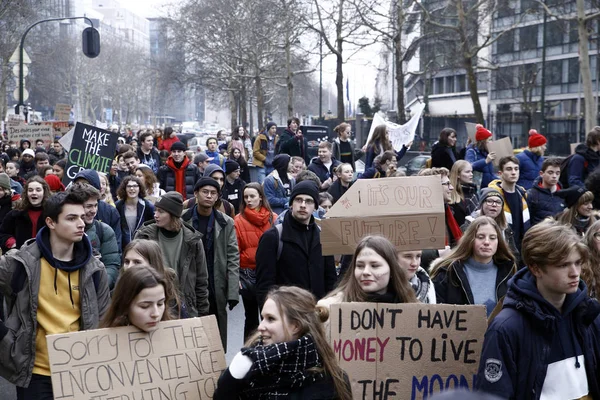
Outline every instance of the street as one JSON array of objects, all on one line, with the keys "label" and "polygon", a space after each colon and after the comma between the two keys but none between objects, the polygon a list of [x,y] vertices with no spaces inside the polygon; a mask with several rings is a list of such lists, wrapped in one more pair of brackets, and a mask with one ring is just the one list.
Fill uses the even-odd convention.
[{"label": "street", "polygon": [[[241,348],[243,344],[244,311],[243,304],[240,297],[240,302],[232,311],[228,311],[228,350],[226,356],[227,364],[229,364],[235,355]],[[9,384],[6,380],[0,377],[0,400],[16,400],[16,393],[13,385]]]}]

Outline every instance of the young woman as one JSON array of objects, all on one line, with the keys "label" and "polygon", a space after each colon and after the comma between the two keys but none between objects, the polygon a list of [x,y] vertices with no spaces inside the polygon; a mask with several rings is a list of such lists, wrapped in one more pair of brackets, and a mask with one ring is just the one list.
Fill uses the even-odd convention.
[{"label": "young woman", "polygon": [[263,185],[266,197],[273,211],[280,214],[289,208],[289,198],[294,185],[295,185],[295,180],[288,172],[288,167],[290,160],[290,156],[286,154],[279,154],[273,158],[273,164],[274,170],[263,180]]},{"label": "young woman", "polygon": [[450,182],[455,189],[450,193],[451,199],[450,204],[454,217],[459,225],[464,224],[465,218],[473,213],[477,209],[479,202],[477,191],[477,186],[473,184],[473,169],[469,162],[462,160],[458,160],[453,165],[449,175]]},{"label": "young woman", "polygon": [[237,238],[240,257],[240,289],[245,311],[244,338],[246,339],[258,328],[259,318],[259,306],[257,301],[255,288],[256,278],[255,270],[256,266],[256,252],[262,234],[274,224],[277,214],[273,213],[265,196],[262,185],[253,182],[246,185],[244,189],[240,205],[240,213],[235,216],[234,223]]},{"label": "young woman", "polygon": [[455,248],[444,258],[436,260],[432,269],[431,278],[434,283],[438,303],[463,305],[472,304],[479,304],[486,305],[488,317],[499,300],[506,294],[509,279],[516,271],[516,260],[503,238],[502,233],[496,222],[490,217],[482,216],[477,218],[472,222]]},{"label": "young woman", "polygon": [[162,141],[159,145],[159,150],[165,150],[169,152],[173,143],[178,142],[180,141],[172,127],[166,127],[163,134]]},{"label": "young woman", "polygon": [[361,149],[356,149],[354,143],[351,139],[351,125],[344,122],[334,128],[335,133],[339,136],[333,140],[333,158],[334,158],[342,163],[349,163],[354,171],[355,169],[355,161],[361,158],[364,153]]},{"label": "young woman", "polygon": [[240,178],[245,182],[251,182],[249,167],[248,169],[248,164],[245,158],[242,153],[238,148],[234,148],[229,154],[229,159],[234,161],[238,163],[240,167]]},{"label": "young woman", "polygon": [[150,168],[143,164],[141,164],[136,168],[135,174],[142,182],[147,194],[146,200],[147,200],[152,204],[154,204],[158,198],[166,193],[164,190],[159,187],[159,183],[157,177]]},{"label": "young woman", "polygon": [[323,209],[325,214],[333,205],[333,196],[327,192],[320,192],[319,195],[319,207]]},{"label": "young woman", "polygon": [[590,297],[597,299],[600,297],[600,221],[595,221],[590,227],[585,234],[583,241],[586,244],[590,251],[590,259],[587,265],[582,268],[581,278],[586,284],[588,288],[588,293]]},{"label": "young woman", "polygon": [[396,153],[397,162],[400,161],[412,144],[412,140],[408,145],[403,145],[401,151],[395,152],[389,137],[389,132],[386,125],[378,125],[375,129],[371,139],[366,145],[366,153],[365,170],[372,167],[373,161],[377,155],[381,155],[386,151],[393,151]]},{"label": "young woman", "polygon": [[570,227],[576,231],[579,235],[583,237],[589,227],[599,219],[598,213],[593,209],[594,194],[590,191],[586,191],[584,187],[571,187],[571,188],[557,192],[560,196],[564,196],[567,208],[561,213],[556,216],[557,221]]},{"label": "young woman", "polygon": [[352,397],[350,385],[343,371],[338,365],[332,348],[327,341],[321,321],[329,317],[327,310],[316,306],[314,296],[306,290],[295,287],[280,287],[269,291],[261,314],[263,318],[257,332],[247,341],[245,346],[234,358],[228,368],[219,379],[213,399],[217,400],[277,398],[320,399],[331,399],[350,400]]},{"label": "young woman", "polygon": [[477,173],[475,177],[475,184],[482,188],[488,187],[489,183],[498,178],[494,170],[493,161],[496,157],[495,152],[489,152],[487,147],[488,143],[492,141],[492,134],[489,130],[485,129],[481,124],[476,125],[475,143],[468,146],[466,151],[465,160],[469,162]]},{"label": "young woman", "polygon": [[349,163],[344,163],[334,168],[334,172],[337,176],[337,180],[334,181],[327,191],[333,198],[333,205],[345,194],[345,192],[349,189],[353,182],[354,175],[354,171],[352,167]]},{"label": "young woman", "polygon": [[50,189],[45,180],[38,176],[33,176],[26,181],[21,200],[17,206],[5,216],[0,227],[0,245],[3,253],[12,248],[18,249],[29,239],[35,237],[37,233],[45,224],[43,213],[43,208],[46,201],[50,195]]},{"label": "young woman", "polygon": [[436,304],[436,297],[435,288],[428,274],[421,266],[421,262],[422,250],[414,250],[412,251],[400,251],[397,253],[399,266],[405,271],[409,282],[414,291],[418,301],[422,303],[431,304]]},{"label": "young woman", "polygon": [[142,225],[145,222],[153,219],[154,207],[149,201],[145,200],[146,192],[144,185],[140,179],[136,176],[128,176],[123,179],[118,190],[118,195],[120,200],[116,202],[115,206],[120,215],[122,235],[122,245],[123,250],[134,237],[136,232]]},{"label": "young woman", "polygon": [[523,187],[527,190],[531,188],[535,179],[539,177],[544,158],[544,154],[547,147],[547,141],[546,137],[538,133],[534,128],[529,131],[528,148],[515,156],[519,161],[519,178],[516,184]]},{"label": "young woman", "polygon": [[457,140],[457,135],[455,130],[451,128],[444,128],[440,133],[438,142],[432,146],[431,153],[431,167],[437,168],[444,167],[451,171],[453,165],[459,158],[455,148]]},{"label": "young woman", "polygon": [[48,165],[38,169],[38,175],[43,178],[45,178],[47,175],[54,174],[53,167],[49,165]]},{"label": "young woman", "polygon": [[100,172],[98,172],[99,177],[101,186],[100,193],[100,200],[105,202],[110,205],[114,207],[115,203],[112,196],[110,188],[110,179],[108,175]]},{"label": "young woman", "polygon": [[[244,141],[245,131],[244,127],[240,126],[237,126],[232,130],[231,139],[227,146],[227,153],[231,156],[234,148],[240,150],[240,154],[244,156],[244,159],[248,159],[248,154],[245,145]],[[237,159],[234,160],[237,161]]]},{"label": "young woman", "polygon": [[155,331],[159,322],[173,319],[166,305],[172,301],[167,289],[168,284],[164,276],[151,266],[139,265],[123,271],[116,285],[110,306],[100,324],[100,328],[118,327],[122,326],[133,325],[145,332]]}]

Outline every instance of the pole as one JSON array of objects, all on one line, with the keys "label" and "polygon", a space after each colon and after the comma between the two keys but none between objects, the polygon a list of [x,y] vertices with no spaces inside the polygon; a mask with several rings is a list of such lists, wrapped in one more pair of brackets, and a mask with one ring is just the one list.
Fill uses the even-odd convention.
[{"label": "pole", "polygon": [[322,105],[322,100],[323,102],[322,95],[323,95],[322,90],[322,79],[323,75],[322,62],[323,58],[322,49],[322,37],[320,35],[320,63],[319,70],[320,68],[319,75],[319,118],[323,118]]},{"label": "pole", "polygon": [[544,12],[543,19],[543,44],[542,51],[541,88],[541,94],[540,98],[541,106],[541,113],[540,130],[542,134],[546,134],[545,99],[545,81],[546,59],[546,50],[547,28],[547,14],[548,13]]},{"label": "pole", "polygon": [[22,36],[20,41],[19,52],[19,96],[18,103],[15,108],[15,114],[20,114],[21,107],[25,107],[23,98],[24,96],[24,67],[24,43],[26,36],[32,28],[42,23],[46,22],[67,20],[84,19],[88,21],[93,29],[93,22],[87,17],[68,17],[66,18],[51,18],[38,21],[31,25],[27,28]]}]

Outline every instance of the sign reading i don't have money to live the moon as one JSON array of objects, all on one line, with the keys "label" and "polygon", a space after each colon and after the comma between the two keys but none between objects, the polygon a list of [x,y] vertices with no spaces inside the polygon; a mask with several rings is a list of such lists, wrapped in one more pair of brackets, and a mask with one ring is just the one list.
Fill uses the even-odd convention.
[{"label": "sign reading i don't have money to live the moon", "polygon": [[65,185],[71,182],[79,171],[85,169],[92,169],[98,172],[108,173],[112,164],[117,144],[118,134],[89,125],[77,122],[74,129],[71,145],[68,155],[68,160],[63,181]]}]

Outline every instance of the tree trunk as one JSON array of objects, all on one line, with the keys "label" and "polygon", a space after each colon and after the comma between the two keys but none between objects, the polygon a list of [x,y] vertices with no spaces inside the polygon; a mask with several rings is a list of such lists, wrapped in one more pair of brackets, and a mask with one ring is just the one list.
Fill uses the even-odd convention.
[{"label": "tree trunk", "polygon": [[285,48],[286,54],[286,72],[287,94],[287,108],[288,118],[293,116],[293,91],[294,87],[293,82],[293,77],[291,63],[291,44],[289,40],[289,32],[286,37],[286,44]]},{"label": "tree trunk", "polygon": [[255,76],[255,81],[257,101],[257,114],[258,130],[262,129],[266,124],[263,116],[265,111],[264,96],[261,77],[258,75]]},{"label": "tree trunk", "polygon": [[336,76],[337,98],[337,117],[340,121],[345,119],[344,91],[343,82],[343,60],[341,54],[342,41],[338,41],[338,48],[340,51],[338,55],[336,55]]},{"label": "tree trunk", "polygon": [[8,59],[5,59],[1,66],[0,75],[0,117],[3,121],[7,113],[8,106],[7,101],[7,87],[6,83],[9,76],[12,75],[10,71]]},{"label": "tree trunk", "polygon": [[234,91],[231,90],[229,93],[229,105],[231,116],[230,123],[231,121],[231,127],[234,127],[238,125],[237,120],[238,109],[237,106],[237,99]]},{"label": "tree trunk", "polygon": [[[243,127],[246,128],[248,119],[247,114],[247,97],[246,84],[245,80],[242,80],[240,94],[240,122]],[[243,74],[243,69],[242,72]]]},{"label": "tree trunk", "polygon": [[402,59],[403,59],[401,38],[402,40],[402,31],[404,24],[404,13],[402,7],[402,1],[397,0],[396,5],[397,20],[396,23],[396,35],[394,38],[394,63],[396,86],[397,108],[397,121],[400,125],[406,123],[404,95],[404,80]]},{"label": "tree trunk", "polygon": [[593,94],[589,57],[589,37],[586,25],[585,12],[585,0],[577,0],[577,15],[579,42],[579,56],[580,70],[584,95],[585,133],[589,132],[597,125],[596,121],[597,119]]}]

